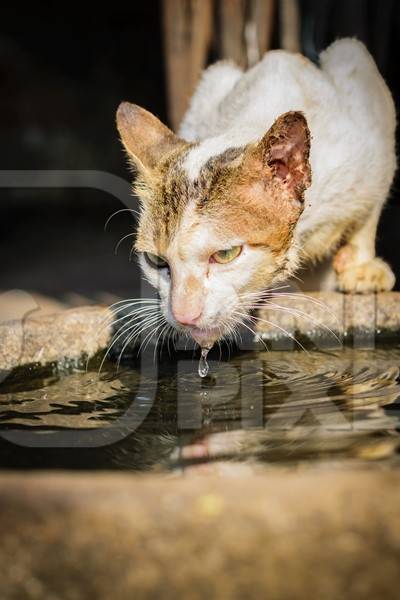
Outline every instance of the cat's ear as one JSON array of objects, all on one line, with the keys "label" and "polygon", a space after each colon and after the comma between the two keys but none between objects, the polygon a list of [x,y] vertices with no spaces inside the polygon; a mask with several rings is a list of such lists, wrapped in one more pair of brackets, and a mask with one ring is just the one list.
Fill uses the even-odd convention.
[{"label": "cat's ear", "polygon": [[305,116],[301,112],[291,111],[280,116],[252,151],[253,157],[257,157],[259,166],[268,178],[279,185],[286,195],[296,201],[302,203],[304,199],[304,192],[311,184],[311,167],[309,162],[310,146],[310,133]]},{"label": "cat's ear", "polygon": [[118,108],[116,117],[118,130],[123,144],[135,167],[140,171],[144,172],[153,170],[162,159],[172,151],[186,143],[178,137],[154,115],[141,107],[127,102],[122,102]]}]

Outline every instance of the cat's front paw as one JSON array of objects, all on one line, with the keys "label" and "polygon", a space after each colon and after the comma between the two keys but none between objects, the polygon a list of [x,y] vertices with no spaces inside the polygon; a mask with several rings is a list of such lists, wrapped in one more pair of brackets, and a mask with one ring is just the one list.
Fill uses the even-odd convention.
[{"label": "cat's front paw", "polygon": [[367,293],[374,292],[389,291],[394,287],[395,281],[395,277],[390,267],[386,262],[379,258],[374,259],[360,265],[349,267],[340,272],[337,272],[337,279],[338,289],[344,292],[353,293]]}]

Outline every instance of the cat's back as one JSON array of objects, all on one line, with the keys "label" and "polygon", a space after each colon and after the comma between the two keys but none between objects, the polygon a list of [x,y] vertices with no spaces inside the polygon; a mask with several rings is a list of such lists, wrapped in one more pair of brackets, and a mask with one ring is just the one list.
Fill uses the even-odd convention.
[{"label": "cat's back", "polygon": [[386,126],[392,132],[395,120],[394,108],[391,96],[370,54],[362,43],[354,39],[344,39],[336,41],[320,55],[320,67],[301,55],[281,50],[268,51],[257,65],[245,72],[231,62],[223,61],[211,66],[205,71],[180,128],[180,135],[190,141],[198,141],[210,137],[231,133],[247,142],[260,137],[279,115],[290,110],[304,110],[312,128],[318,125],[319,121],[326,122],[333,115],[337,126],[350,115],[357,121],[364,119],[368,125]]},{"label": "cat's back", "polygon": [[[350,186],[355,173],[364,165],[368,156],[373,170],[382,172],[378,154],[390,155],[394,162],[393,142],[395,123],[394,105],[390,94],[370,54],[362,43],[353,39],[343,39],[335,42],[321,54],[319,67],[303,56],[282,50],[269,51],[256,66],[244,72],[232,63],[218,63],[205,71],[179,132],[186,140],[200,142],[191,152],[187,162],[188,171],[194,176],[209,158],[231,147],[239,147],[261,138],[280,114],[294,110],[304,111],[312,136],[311,159],[313,170],[313,189],[323,187],[336,170],[345,180],[346,185]],[[356,167],[339,173],[347,163]]]},{"label": "cat's back", "polygon": [[259,63],[247,71],[243,71],[231,62],[222,61],[208,68],[204,73],[180,128],[180,135],[189,141],[197,141],[235,131],[248,141],[260,137],[279,115],[290,110],[305,110],[312,111],[316,105],[332,99],[334,95],[332,86],[318,67],[302,55],[280,50],[274,50],[266,53]]}]

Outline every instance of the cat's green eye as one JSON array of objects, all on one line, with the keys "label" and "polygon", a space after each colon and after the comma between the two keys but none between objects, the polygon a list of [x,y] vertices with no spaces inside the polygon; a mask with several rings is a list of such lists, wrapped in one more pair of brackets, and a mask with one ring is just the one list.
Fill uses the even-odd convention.
[{"label": "cat's green eye", "polygon": [[144,252],[144,254],[145,258],[149,265],[155,268],[159,269],[166,268],[169,266],[167,261],[161,257],[152,253],[146,252]]},{"label": "cat's green eye", "polygon": [[216,252],[211,256],[211,260],[220,264],[224,264],[228,263],[232,261],[239,256],[242,250],[242,246],[234,246],[234,247]]}]

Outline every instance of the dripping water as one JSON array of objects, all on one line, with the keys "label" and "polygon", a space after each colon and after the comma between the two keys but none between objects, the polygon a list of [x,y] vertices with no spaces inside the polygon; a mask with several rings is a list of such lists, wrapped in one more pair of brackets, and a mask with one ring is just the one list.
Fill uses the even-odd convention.
[{"label": "dripping water", "polygon": [[209,352],[209,348],[202,348],[201,351],[200,359],[199,360],[198,373],[201,378],[205,378],[208,374],[209,370],[209,365],[207,361],[207,356]]}]

